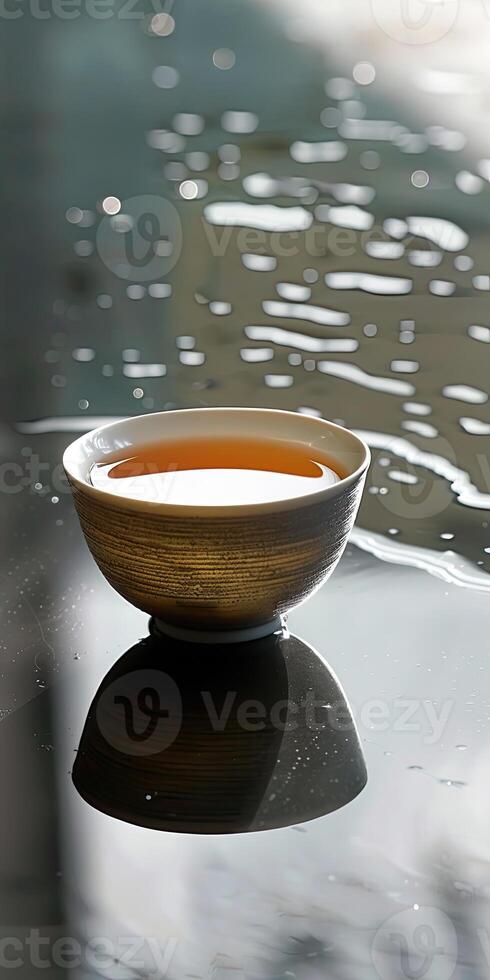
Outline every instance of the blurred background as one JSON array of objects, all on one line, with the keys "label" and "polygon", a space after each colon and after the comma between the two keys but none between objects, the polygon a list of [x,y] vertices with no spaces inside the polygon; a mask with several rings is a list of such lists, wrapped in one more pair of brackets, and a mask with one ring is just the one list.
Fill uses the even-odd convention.
[{"label": "blurred background", "polygon": [[[60,466],[63,449],[77,434],[114,417],[190,406],[251,405],[284,408],[331,418],[365,435],[374,455],[353,544],[338,578],[345,616],[352,600],[376,621],[376,596],[383,592],[395,649],[405,629],[407,651],[434,656],[435,696],[458,687],[463,665],[469,670],[464,715],[475,737],[487,726],[484,608],[490,565],[490,413],[488,399],[490,344],[490,264],[489,7],[483,0],[329,0],[200,0],[5,0],[0,12],[1,44],[3,346],[0,484],[4,519],[3,633],[0,759],[14,792],[4,795],[0,821],[7,845],[1,860],[4,923],[58,924],[65,916],[60,851],[67,814],[57,795],[56,723],[77,742],[80,732],[72,720],[56,722],[61,673],[78,690],[73,663],[98,648],[105,669],[145,627],[133,610],[122,611],[85,555]],[[362,628],[336,619],[329,634],[357,652]],[[385,690],[418,689],[420,674],[393,670]],[[304,636],[321,644],[322,604],[314,619],[297,612]],[[86,666],[86,698],[77,709],[80,723],[101,677]],[[377,635],[364,641],[380,675],[382,654]],[[462,825],[485,803],[478,795],[460,811]],[[454,741],[467,746],[456,724]]]},{"label": "blurred background", "polygon": [[[484,51],[489,11],[477,0],[391,4],[378,0],[355,5],[307,3],[300,11],[288,1],[190,4],[155,11],[103,1],[14,1],[4,14],[5,234],[4,417],[15,423],[54,418],[75,432],[106,417],[198,405],[264,405],[318,413],[365,431],[374,450],[395,450],[396,462],[388,473],[374,466],[371,493],[364,502],[363,525],[375,531],[397,528],[410,543],[447,551],[442,533],[453,533],[461,549],[486,568],[479,513],[490,506],[487,448],[490,429],[487,386],[489,276],[486,233],[490,174],[484,119],[489,89]],[[46,422],[24,432],[57,428]]]}]

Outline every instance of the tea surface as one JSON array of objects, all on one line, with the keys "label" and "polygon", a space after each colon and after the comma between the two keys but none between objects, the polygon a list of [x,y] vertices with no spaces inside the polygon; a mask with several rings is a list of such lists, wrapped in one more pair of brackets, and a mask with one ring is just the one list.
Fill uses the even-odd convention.
[{"label": "tea surface", "polygon": [[220,437],[201,439],[185,439],[177,441],[165,441],[124,449],[92,467],[90,477],[93,486],[115,494],[136,499],[194,506],[220,506],[263,503],[292,498],[316,492],[339,481],[343,477],[325,456],[300,444],[284,441]]}]

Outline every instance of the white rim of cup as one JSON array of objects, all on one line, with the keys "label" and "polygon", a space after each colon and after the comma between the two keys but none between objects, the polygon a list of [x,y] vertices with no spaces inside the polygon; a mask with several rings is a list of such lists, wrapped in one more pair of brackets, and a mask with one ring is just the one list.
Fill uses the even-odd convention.
[{"label": "white rim of cup", "polygon": [[[279,409],[222,406],[182,409],[132,416],[105,424],[87,432],[68,445],[63,454],[63,466],[71,483],[79,487],[81,491],[108,504],[116,510],[179,517],[199,516],[218,519],[229,516],[243,517],[254,515],[279,513],[304,508],[342,495],[346,489],[356,483],[368,469],[371,458],[369,447],[360,437],[344,427],[323,418]],[[362,462],[353,472],[319,491],[281,500],[249,504],[215,505],[193,505],[136,499],[115,494],[93,486],[89,479],[89,472],[82,478],[77,472],[76,454],[88,438],[121,426],[128,422],[132,423],[151,418],[167,419],[185,414],[195,413],[201,417],[206,413],[271,415],[301,419],[304,425],[324,425],[343,438],[347,436],[363,454]],[[274,438],[265,433],[264,438]]]}]

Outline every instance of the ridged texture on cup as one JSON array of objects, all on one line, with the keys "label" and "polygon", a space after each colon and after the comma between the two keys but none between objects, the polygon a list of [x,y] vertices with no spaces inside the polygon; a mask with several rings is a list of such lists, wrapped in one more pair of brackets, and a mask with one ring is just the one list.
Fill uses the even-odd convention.
[{"label": "ridged texture on cup", "polygon": [[124,500],[108,497],[102,501],[78,483],[72,483],[72,490],[81,525],[91,552],[105,577],[119,593],[140,609],[175,625],[200,629],[241,628],[266,622],[301,602],[330,575],[343,551],[360,502],[365,473],[361,473],[355,482],[346,485],[330,498],[275,513],[249,513],[242,516],[171,516],[161,513],[145,513],[124,507]]}]

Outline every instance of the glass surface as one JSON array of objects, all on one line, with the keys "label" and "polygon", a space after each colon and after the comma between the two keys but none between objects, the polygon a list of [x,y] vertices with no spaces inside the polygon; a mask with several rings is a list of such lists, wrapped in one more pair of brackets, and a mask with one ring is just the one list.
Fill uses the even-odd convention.
[{"label": "glass surface", "polygon": [[[7,161],[6,353],[3,359],[0,491],[3,566],[0,698],[0,759],[4,781],[0,807],[0,953],[22,978],[47,961],[53,977],[145,977],[289,980],[481,977],[488,973],[489,752],[488,605],[490,556],[489,257],[488,17],[483,4],[305,3],[181,0],[171,10],[127,18],[117,3],[112,17],[22,16],[3,23],[8,134],[14,148]],[[85,547],[61,467],[62,451],[76,435],[114,417],[168,409],[218,405],[257,405],[317,414],[361,433],[374,456],[356,526],[333,578],[288,619],[292,670],[278,654],[275,673],[242,663],[219,675],[216,691],[265,703],[268,726],[247,771],[248,729],[239,724],[237,747],[207,756],[208,778],[191,779],[199,758],[192,714],[182,769],[178,737],[170,746],[176,808],[156,797],[151,775],[169,785],[146,754],[138,768],[119,743],[138,690],[117,687],[117,737],[103,749],[86,718],[108,674],[149,633],[146,618],[109,589]],[[340,709],[313,735],[304,712],[288,738],[269,721],[278,696],[318,691]],[[162,738],[153,677],[140,704]],[[330,764],[344,723],[347,757],[339,775]],[[91,772],[72,777],[83,732]],[[182,686],[184,667],[172,646],[173,670]],[[111,783],[110,766],[127,768]]]},{"label": "glass surface", "polygon": [[[131,754],[125,755],[127,795],[121,802],[132,822],[110,816],[83,800],[72,783],[73,766],[91,704],[107,674],[148,632],[147,618],[122,601],[104,582],[82,540],[69,495],[57,500],[37,492],[12,497],[12,513],[19,518],[9,544],[14,549],[3,639],[11,655],[5,683],[2,749],[12,782],[9,846],[3,853],[4,866],[12,863],[7,892],[9,935],[19,935],[13,902],[16,889],[24,896],[28,877],[33,926],[53,939],[67,937],[79,943],[85,959],[79,976],[132,976],[169,962],[167,976],[205,976],[214,971],[267,977],[359,971],[373,976],[373,955],[383,976],[399,968],[399,948],[388,940],[393,932],[413,943],[417,923],[443,947],[443,960],[451,962],[454,928],[466,960],[477,968],[483,957],[479,937],[485,912],[487,708],[485,683],[488,667],[484,643],[488,598],[485,591],[444,580],[421,569],[388,563],[350,544],[331,581],[288,617],[289,630],[302,640],[304,655],[296,661],[301,679],[316,664],[309,687],[315,693],[322,670],[340,708],[332,734],[338,738],[345,723],[349,757],[324,783],[311,743],[319,733],[305,724],[291,742],[298,762],[287,752],[278,770],[274,730],[266,773],[258,773],[263,755],[253,755],[250,772],[237,750],[236,789],[227,791],[234,767],[210,766],[206,780],[198,753],[188,752],[170,833],[140,825],[154,812],[151,763],[138,800]],[[275,791],[284,798],[275,818],[293,825],[280,829],[235,833],[179,833],[177,808],[201,787],[200,805],[214,779],[222,790],[221,803],[211,814],[220,821],[239,797],[241,821],[266,810]],[[265,649],[263,673],[260,655],[227,667],[205,686],[219,717],[228,687],[242,701],[261,695],[268,719],[276,696],[296,690]],[[160,670],[182,683],[187,669],[175,643],[165,664],[165,646],[152,648],[140,664],[138,647],[133,666],[143,671],[144,686]],[[30,439],[46,459],[57,461],[64,436]],[[317,811],[330,793],[331,812],[307,822],[310,791]],[[319,744],[328,764],[333,735],[322,729]],[[99,764],[99,796],[109,793],[105,765]],[[102,715],[101,728],[110,756],[115,744]],[[353,755],[352,715],[358,729],[360,752]],[[130,960],[126,972],[111,961],[117,956]],[[135,687],[114,691],[134,700]],[[135,714],[134,728],[144,730],[142,715]],[[293,776],[290,804],[284,783]],[[224,651],[209,651],[215,665]],[[256,739],[253,726],[240,737]],[[354,760],[355,790],[349,789]],[[59,803],[53,813],[54,782]],[[285,717],[295,722],[294,706]]]}]

